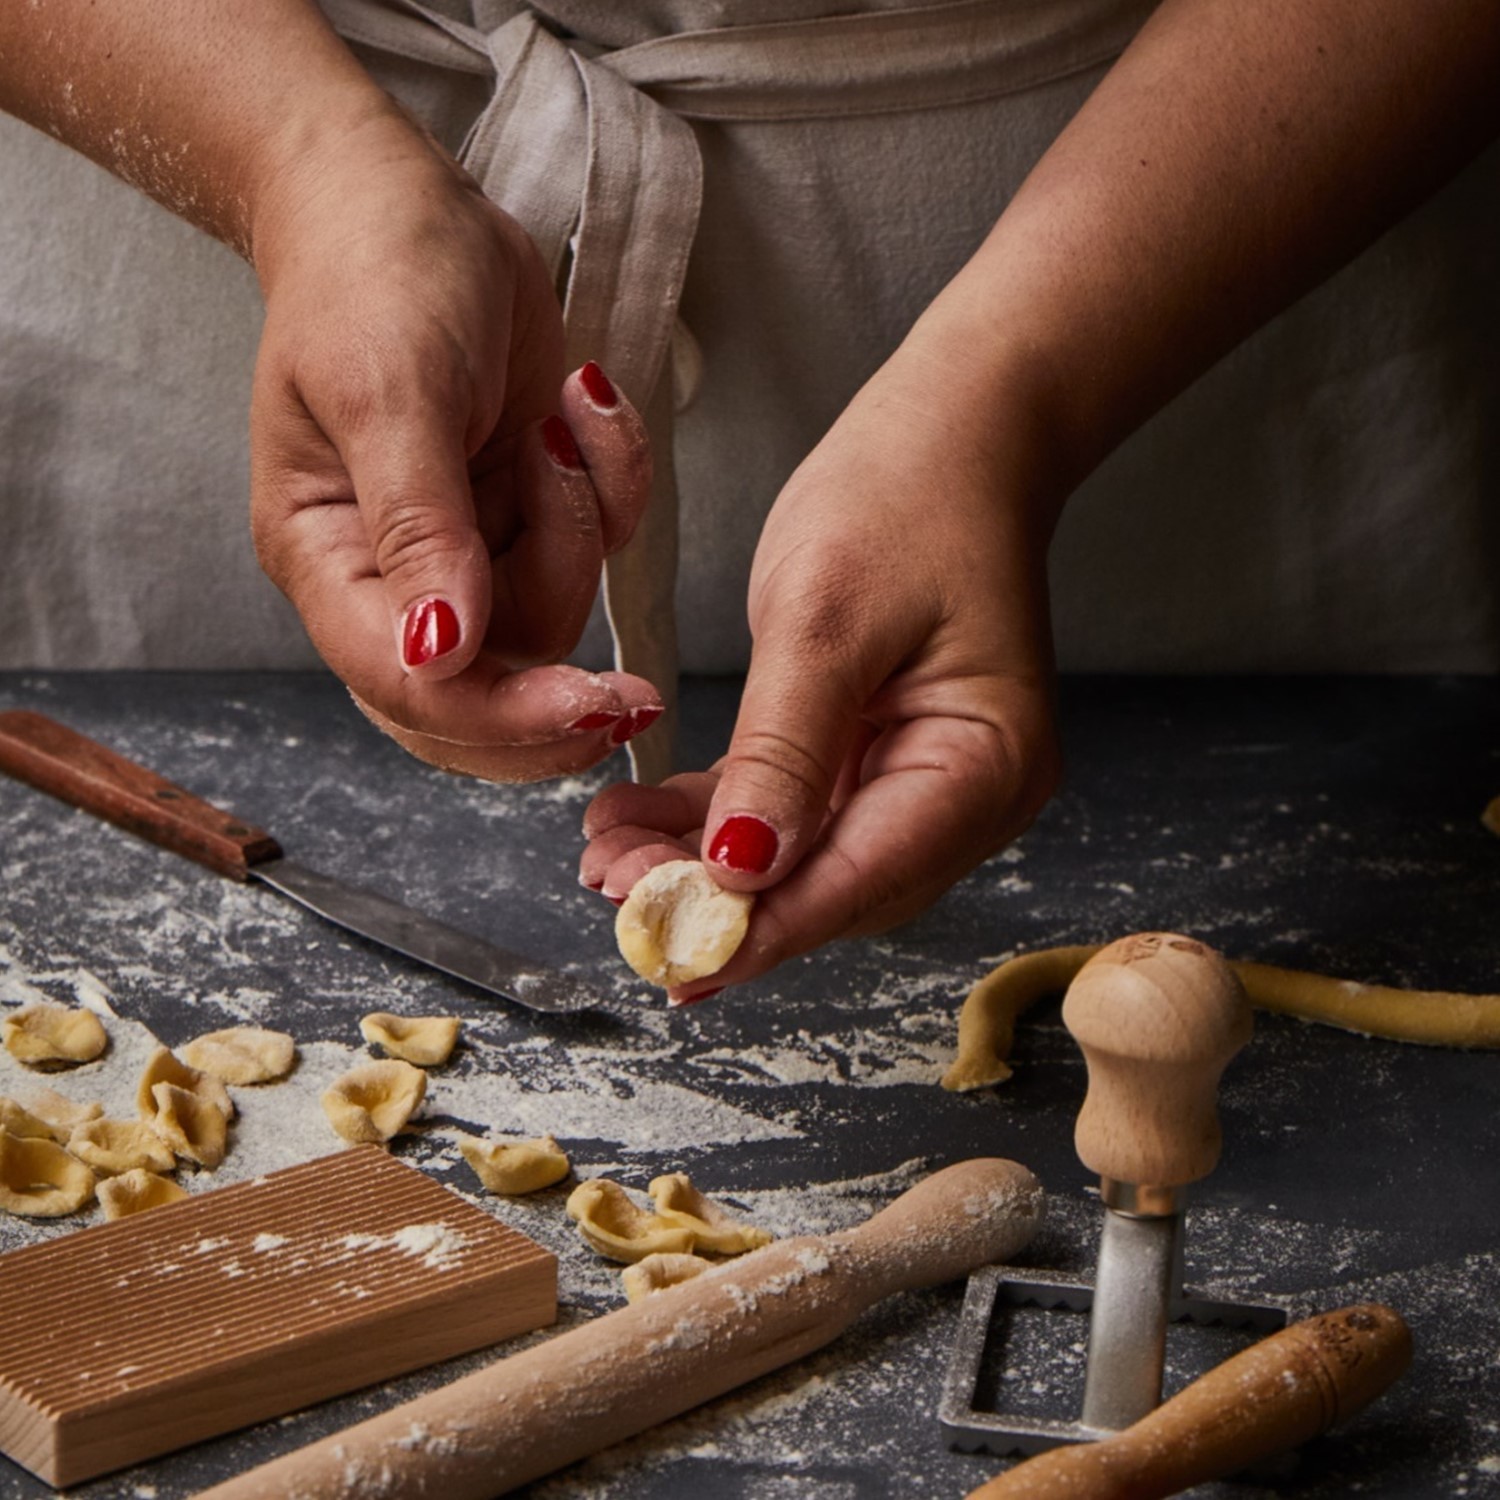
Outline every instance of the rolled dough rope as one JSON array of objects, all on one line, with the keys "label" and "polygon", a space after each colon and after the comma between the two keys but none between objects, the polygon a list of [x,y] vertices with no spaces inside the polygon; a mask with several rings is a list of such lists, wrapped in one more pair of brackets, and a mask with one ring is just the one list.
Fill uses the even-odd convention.
[{"label": "rolled dough rope", "polygon": [[[1237,961],[1230,963],[1254,1007],[1371,1036],[1426,1045],[1485,1049],[1500,1048],[1500,996],[1410,990],[1366,984],[1255,962]],[[945,1090],[968,1091],[1003,1083],[1013,1073],[1008,1063],[1017,1018],[1045,996],[1062,991],[1099,947],[1086,945],[1040,950],[1006,961],[972,987],[960,1011],[957,1056],[941,1081]]]},{"label": "rolled dough rope", "polygon": [[1043,1216],[1043,1195],[1032,1173],[1012,1161],[977,1158],[933,1174],[863,1225],[839,1233],[785,1239],[591,1321],[425,1395],[204,1492],[197,1500],[263,1500],[267,1495],[330,1500],[367,1492],[389,1500],[438,1496],[445,1500],[486,1500],[581,1459],[824,1346],[881,1297],[954,1279],[984,1264],[1009,1259],[1030,1241]]}]

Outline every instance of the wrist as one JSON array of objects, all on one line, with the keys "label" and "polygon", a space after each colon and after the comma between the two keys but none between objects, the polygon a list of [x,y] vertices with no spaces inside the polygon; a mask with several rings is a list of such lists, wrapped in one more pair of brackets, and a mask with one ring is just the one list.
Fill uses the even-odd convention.
[{"label": "wrist", "polygon": [[371,215],[370,200],[404,192],[412,206],[423,201],[422,179],[439,190],[457,180],[469,179],[414,119],[380,89],[366,80],[347,89],[335,108],[322,107],[286,120],[258,153],[247,202],[246,251],[267,297],[283,269],[294,262],[308,237],[334,233],[354,214]]}]

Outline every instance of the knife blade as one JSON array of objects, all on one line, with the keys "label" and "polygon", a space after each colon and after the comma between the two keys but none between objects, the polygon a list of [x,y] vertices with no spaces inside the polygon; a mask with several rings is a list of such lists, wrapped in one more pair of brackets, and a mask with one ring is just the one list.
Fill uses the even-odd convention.
[{"label": "knife blade", "polygon": [[28,710],[0,711],[0,770],[68,803],[237,881],[259,881],[344,929],[490,993],[542,1012],[571,1013],[603,1005],[604,997],[589,984],[452,927],[373,892],[328,877],[289,860],[271,834],[203,800],[144,767],[44,715]]}]

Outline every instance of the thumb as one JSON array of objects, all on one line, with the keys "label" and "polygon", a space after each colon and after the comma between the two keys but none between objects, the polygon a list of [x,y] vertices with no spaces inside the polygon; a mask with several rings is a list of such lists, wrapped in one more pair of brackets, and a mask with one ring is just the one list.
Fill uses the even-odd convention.
[{"label": "thumb", "polygon": [[757,891],[778,883],[795,867],[822,829],[846,759],[861,733],[861,714],[874,684],[857,663],[830,661],[828,640],[799,640],[795,629],[768,634],[756,641],[733,737],[704,824],[702,856],[719,883],[734,890]]},{"label": "thumb", "polygon": [[342,450],[389,606],[398,657],[404,670],[434,679],[453,676],[472,662],[484,639],[492,605],[489,551],[479,531],[461,437],[439,414],[430,410],[361,434]]}]

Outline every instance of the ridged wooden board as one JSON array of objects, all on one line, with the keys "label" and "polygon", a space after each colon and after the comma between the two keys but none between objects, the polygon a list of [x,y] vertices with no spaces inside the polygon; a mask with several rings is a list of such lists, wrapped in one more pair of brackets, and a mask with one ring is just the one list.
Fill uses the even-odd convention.
[{"label": "ridged wooden board", "polygon": [[549,1324],[556,1316],[556,1257],[377,1147],[364,1146],[0,1256],[0,1451],[54,1486],[67,1486],[174,1449]]}]

